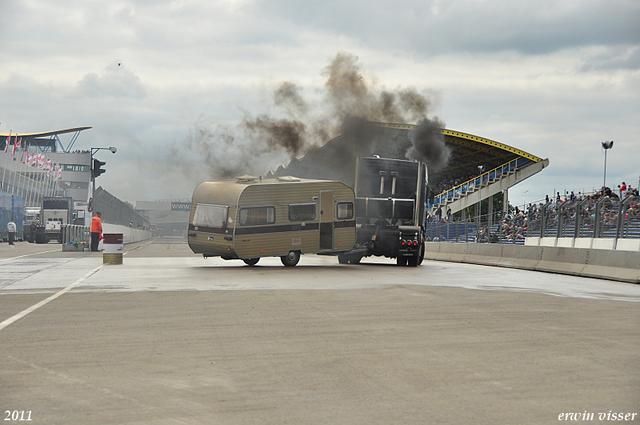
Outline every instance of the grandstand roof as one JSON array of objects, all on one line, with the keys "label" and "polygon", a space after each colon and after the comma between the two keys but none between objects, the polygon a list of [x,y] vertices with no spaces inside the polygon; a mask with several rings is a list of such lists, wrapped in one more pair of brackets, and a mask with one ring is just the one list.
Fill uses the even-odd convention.
[{"label": "grandstand roof", "polygon": [[[410,133],[416,126],[411,124],[389,123],[371,123],[380,130],[367,133],[366,137],[373,137],[370,143],[360,144],[345,136],[339,136],[331,140],[321,147],[310,151],[302,158],[293,160],[286,166],[281,166],[274,172],[267,173],[267,177],[289,175],[293,175],[304,178],[337,179],[353,187],[355,177],[354,173],[356,157],[378,154],[382,157],[405,159],[407,151],[411,146]],[[541,162],[542,159],[524,151],[496,141],[454,130],[442,129],[446,146],[452,150],[447,167],[438,171],[429,169],[429,179],[435,181],[451,178],[455,180],[464,179],[478,175],[478,166],[484,166],[485,172],[501,166],[517,159],[523,158],[533,163]]]},{"label": "grandstand roof", "polygon": [[[520,149],[489,139],[450,129],[442,129],[446,145],[451,149],[451,155],[448,166],[436,174],[448,175],[467,174],[476,174],[479,166],[484,166],[486,171],[521,157],[539,163],[542,159]],[[406,124],[378,123],[379,126],[400,132],[408,132],[414,129],[414,125]]]},{"label": "grandstand roof", "polygon": [[[59,130],[30,133],[0,133],[0,146],[5,147],[6,139],[10,136],[15,137],[19,137],[25,140],[32,140],[38,146],[38,140],[42,140],[48,136],[50,140],[57,141],[62,149],[63,152],[69,152],[75,143],[81,131],[90,129],[93,127],[84,126],[86,127],[79,127]],[[65,146],[58,136],[62,134],[68,134],[70,133],[74,133],[69,143]]]},{"label": "grandstand roof", "polygon": [[[93,128],[91,127],[77,127],[75,128],[65,129],[52,131],[31,133],[12,133],[11,132],[11,136],[28,137],[44,137],[70,133],[82,131]],[[0,137],[8,137],[10,134],[8,133],[0,133]]]}]

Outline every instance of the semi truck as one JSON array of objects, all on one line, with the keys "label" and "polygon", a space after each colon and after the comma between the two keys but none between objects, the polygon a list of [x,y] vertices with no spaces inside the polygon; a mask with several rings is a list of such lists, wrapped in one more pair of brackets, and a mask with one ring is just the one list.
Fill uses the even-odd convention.
[{"label": "semi truck", "polygon": [[356,243],[351,251],[338,256],[340,264],[358,264],[363,257],[380,256],[395,259],[398,265],[415,267],[422,263],[424,256],[424,240],[427,203],[427,189],[428,177],[426,164],[420,161],[373,157],[358,158],[356,169],[355,194],[356,234]]},{"label": "semi truck", "polygon": [[45,197],[42,202],[42,206],[40,216],[40,223],[36,229],[36,243],[47,243],[52,240],[56,240],[61,243],[62,241],[62,226],[65,225],[73,224],[74,212],[73,199],[70,197]]}]

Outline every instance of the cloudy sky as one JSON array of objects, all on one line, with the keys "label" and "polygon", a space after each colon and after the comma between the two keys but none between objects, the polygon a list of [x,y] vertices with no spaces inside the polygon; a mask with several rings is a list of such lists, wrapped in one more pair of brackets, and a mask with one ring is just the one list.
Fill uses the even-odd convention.
[{"label": "cloudy sky", "polygon": [[[308,129],[323,121],[332,124],[327,82],[330,65],[342,57],[359,72],[368,93],[414,91],[428,100],[428,117],[437,118],[448,128],[496,140],[550,160],[549,168],[510,190],[510,200],[516,204],[537,200],[556,190],[589,190],[602,185],[604,160],[603,141],[615,140],[607,161],[607,186],[640,180],[640,3],[636,0],[539,0],[535,1],[479,0],[336,1],[310,2],[279,0],[110,0],[1,0],[0,11],[0,132],[36,132],[90,125],[92,129],[81,134],[74,148],[117,146],[117,155],[104,151],[97,157],[107,161],[107,171],[97,182],[114,195],[127,201],[190,197],[197,183],[220,176],[220,169],[261,174],[301,154],[317,140],[294,152],[287,146],[260,146],[241,124],[269,119],[300,120]],[[290,88],[298,104],[278,101],[283,88]]]}]

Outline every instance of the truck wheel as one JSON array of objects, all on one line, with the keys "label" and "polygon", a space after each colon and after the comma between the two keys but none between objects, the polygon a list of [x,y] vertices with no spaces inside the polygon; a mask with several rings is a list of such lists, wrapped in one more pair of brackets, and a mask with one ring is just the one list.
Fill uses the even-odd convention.
[{"label": "truck wheel", "polygon": [[281,260],[284,266],[289,267],[293,267],[297,265],[300,259],[300,252],[298,251],[291,251],[286,255],[281,257]]},{"label": "truck wheel", "polygon": [[246,265],[251,266],[252,266],[256,265],[259,261],[260,258],[249,258],[247,259],[243,259],[243,261]]}]

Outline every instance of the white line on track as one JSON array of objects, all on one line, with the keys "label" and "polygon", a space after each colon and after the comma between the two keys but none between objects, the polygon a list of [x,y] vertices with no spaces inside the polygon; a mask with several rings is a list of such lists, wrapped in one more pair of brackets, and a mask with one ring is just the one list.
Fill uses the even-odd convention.
[{"label": "white line on track", "polygon": [[8,319],[0,323],[0,331],[13,323],[29,314],[39,308],[43,306],[56,299],[80,284],[92,275],[94,274],[104,267],[104,264],[101,265],[90,271],[82,277],[70,285],[60,291],[40,302],[30,307]]},{"label": "white line on track", "polygon": [[55,252],[59,252],[59,250],[57,248],[56,250],[52,250],[34,253],[31,253],[9,258],[0,259],[0,262],[7,261],[13,261],[13,260],[21,258],[30,256],[39,255],[47,253]]}]

